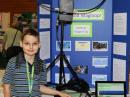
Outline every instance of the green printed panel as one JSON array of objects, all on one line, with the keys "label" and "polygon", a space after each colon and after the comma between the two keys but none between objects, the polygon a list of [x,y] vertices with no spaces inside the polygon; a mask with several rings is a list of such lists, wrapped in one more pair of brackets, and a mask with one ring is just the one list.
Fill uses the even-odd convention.
[{"label": "green printed panel", "polygon": [[74,22],[73,24],[72,22],[71,29],[71,37],[92,37],[92,23],[84,22]]}]

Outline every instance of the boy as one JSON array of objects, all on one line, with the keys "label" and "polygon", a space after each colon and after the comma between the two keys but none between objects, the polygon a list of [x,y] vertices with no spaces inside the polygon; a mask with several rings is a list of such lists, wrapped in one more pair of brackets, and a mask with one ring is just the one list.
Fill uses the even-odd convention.
[{"label": "boy", "polygon": [[40,47],[40,41],[38,32],[34,31],[36,30],[29,29],[24,32],[23,33],[21,38],[20,45],[23,49],[23,53],[22,51],[18,56],[12,58],[8,63],[5,74],[3,78],[3,85],[4,97],[41,97],[42,93],[48,94],[51,95],[58,95],[62,97],[72,97],[64,93],[60,92],[56,90],[51,89],[45,86],[44,85],[46,81],[46,75],[45,66],[42,61],[39,57],[37,53]]}]

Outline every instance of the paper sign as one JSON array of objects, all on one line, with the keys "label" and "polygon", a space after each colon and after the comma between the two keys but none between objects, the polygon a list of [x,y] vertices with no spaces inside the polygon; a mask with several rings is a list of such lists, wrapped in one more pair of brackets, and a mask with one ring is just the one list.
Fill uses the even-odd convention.
[{"label": "paper sign", "polygon": [[71,26],[71,37],[92,37],[92,23],[84,22],[73,22]]},{"label": "paper sign", "polygon": [[75,51],[90,51],[90,41],[75,41]]}]

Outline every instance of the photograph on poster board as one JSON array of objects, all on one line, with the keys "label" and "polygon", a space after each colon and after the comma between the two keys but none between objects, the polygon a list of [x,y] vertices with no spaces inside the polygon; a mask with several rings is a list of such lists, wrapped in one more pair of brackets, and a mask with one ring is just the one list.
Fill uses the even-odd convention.
[{"label": "photograph on poster board", "polygon": [[92,44],[92,51],[108,51],[108,41],[93,41]]},{"label": "photograph on poster board", "polygon": [[90,51],[90,41],[75,41],[75,51]]},{"label": "photograph on poster board", "polygon": [[92,83],[95,87],[95,82],[98,81],[107,81],[107,75],[101,74],[92,74]]},{"label": "photograph on poster board", "polygon": [[96,68],[106,68],[104,67],[108,66],[108,56],[93,56],[92,59],[92,66],[94,66]]},{"label": "photograph on poster board", "polygon": [[88,67],[86,66],[80,65],[76,65],[78,66],[74,66],[73,68],[76,73],[83,74],[87,74],[88,72]]},{"label": "photograph on poster board", "polygon": [[88,22],[75,22],[71,24],[71,37],[92,37],[92,23]]},{"label": "photograph on poster board", "polygon": [[[71,41],[63,41],[63,51],[71,51]],[[56,51],[60,51],[60,41],[56,41]]]}]

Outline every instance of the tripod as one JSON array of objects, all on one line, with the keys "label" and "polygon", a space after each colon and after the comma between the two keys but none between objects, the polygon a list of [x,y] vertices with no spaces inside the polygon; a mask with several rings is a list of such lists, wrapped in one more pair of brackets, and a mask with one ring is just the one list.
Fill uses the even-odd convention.
[{"label": "tripod", "polygon": [[66,85],[65,75],[64,64],[65,61],[67,67],[71,73],[75,78],[79,78],[78,77],[76,73],[71,66],[70,63],[67,58],[63,50],[63,46],[64,36],[64,23],[65,25],[64,21],[62,21],[60,22],[61,26],[61,34],[60,38],[61,36],[60,43],[60,52],[58,56],[57,54],[57,56],[47,68],[47,71],[50,67],[51,69],[59,59],[60,61],[60,66],[59,79],[59,85],[63,85],[63,81]]},{"label": "tripod", "polygon": [[[60,38],[61,36],[60,45],[60,52],[57,56],[51,63],[47,68],[48,71],[49,67],[51,70],[52,66],[53,68],[55,64],[59,59],[60,61],[60,66],[59,79],[59,83],[57,87],[55,88],[58,90],[62,90],[62,86],[65,86],[66,87],[65,73],[64,66],[64,61],[66,65],[69,70],[73,76],[73,77],[77,79],[77,80],[80,84],[81,85],[82,84],[78,77],[76,73],[71,66],[71,65],[66,56],[63,50],[64,45],[63,47],[64,43],[63,45],[64,37],[64,22],[61,21],[60,23],[61,25],[61,34]],[[86,91],[85,91],[88,96],[89,97],[91,97],[89,93],[88,94],[88,90]],[[58,96],[53,96],[56,97],[60,97]],[[64,85],[63,83],[64,81]]]}]

